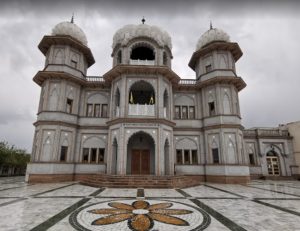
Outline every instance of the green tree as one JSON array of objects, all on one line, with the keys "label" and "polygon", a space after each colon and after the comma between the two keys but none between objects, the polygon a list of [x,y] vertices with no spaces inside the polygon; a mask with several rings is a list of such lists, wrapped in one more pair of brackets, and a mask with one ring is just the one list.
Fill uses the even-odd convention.
[{"label": "green tree", "polygon": [[30,161],[30,155],[26,153],[26,151],[22,149],[17,148],[13,145],[10,146],[7,142],[1,140],[0,145],[0,174],[1,176],[2,169],[8,169],[8,173],[6,174],[12,175],[15,173],[17,174],[24,173],[28,162]]}]

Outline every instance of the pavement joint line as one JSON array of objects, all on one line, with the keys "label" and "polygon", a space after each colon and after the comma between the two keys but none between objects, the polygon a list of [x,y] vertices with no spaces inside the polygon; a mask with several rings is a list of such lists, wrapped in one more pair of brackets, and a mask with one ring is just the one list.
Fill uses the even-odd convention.
[{"label": "pavement joint line", "polygon": [[245,198],[246,197],[239,194],[235,193],[234,193],[230,191],[218,188],[218,187],[213,186],[205,184],[203,185],[206,187],[207,187],[217,190],[227,193],[233,195],[237,196],[241,198]]},{"label": "pavement joint line", "polygon": [[256,203],[261,204],[265,206],[269,207],[285,212],[298,216],[300,216],[300,213],[289,209],[286,209],[286,208],[275,205],[265,202],[255,199],[251,200]]},{"label": "pavement joint line", "polygon": [[213,217],[229,229],[235,231],[245,231],[247,230],[240,226],[238,224],[226,217],[209,206],[199,200],[195,199],[191,199],[190,201],[192,202],[209,214],[209,215]]},{"label": "pavement joint line", "polygon": [[299,195],[288,193],[286,193],[274,190],[261,188],[253,186],[246,185],[246,187],[254,188],[262,190],[267,191],[278,193],[292,196],[299,197],[300,197]]},{"label": "pavement joint line", "polygon": [[[47,220],[31,229],[31,231],[37,231],[46,230],[53,226],[66,217],[74,211],[80,207],[85,204],[93,198],[84,198],[77,202],[53,216]],[[99,194],[105,190],[105,188],[101,188],[88,195],[88,197],[94,197]]]},{"label": "pavement joint line", "polygon": [[29,195],[33,197],[37,196],[51,192],[64,188],[74,185],[78,184],[76,183],[73,183],[66,185],[56,188],[52,189],[42,192],[31,195]]}]

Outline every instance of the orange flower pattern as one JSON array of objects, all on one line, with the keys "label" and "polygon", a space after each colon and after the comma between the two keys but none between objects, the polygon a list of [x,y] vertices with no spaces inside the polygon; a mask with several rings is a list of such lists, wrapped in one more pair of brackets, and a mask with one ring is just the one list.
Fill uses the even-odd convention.
[{"label": "orange flower pattern", "polygon": [[188,210],[182,209],[169,209],[174,205],[171,203],[159,203],[150,205],[147,201],[141,200],[136,200],[130,205],[125,203],[115,202],[107,203],[112,208],[96,209],[87,211],[94,214],[105,215],[110,215],[108,216],[102,217],[93,221],[91,225],[107,225],[116,223],[128,220],[128,226],[131,230],[138,231],[146,231],[151,229],[156,221],[172,225],[183,226],[189,226],[188,222],[180,218],[171,215],[181,215],[193,213],[193,212]]}]

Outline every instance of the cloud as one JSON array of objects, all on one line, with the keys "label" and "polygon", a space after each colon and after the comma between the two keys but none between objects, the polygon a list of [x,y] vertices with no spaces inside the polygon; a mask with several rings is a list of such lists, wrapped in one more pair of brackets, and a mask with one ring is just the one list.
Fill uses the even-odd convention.
[{"label": "cloud", "polygon": [[44,35],[51,33],[51,29],[59,22],[69,20],[74,11],[75,21],[86,33],[89,45],[97,62],[88,71],[88,75],[102,75],[110,69],[112,64],[111,53],[112,38],[117,29],[127,24],[138,24],[144,15],[146,19],[146,23],[159,26],[167,31],[172,37],[174,59],[172,63],[173,70],[183,78],[194,78],[195,74],[188,66],[189,59],[194,51],[198,39],[208,28],[211,20],[214,27],[221,28],[229,34],[232,41],[238,42],[244,54],[236,65],[238,75],[244,78],[248,86],[240,92],[240,102],[244,127],[261,126],[275,126],[282,123],[299,120],[300,110],[298,100],[300,96],[298,89],[300,78],[296,76],[300,71],[297,52],[300,48],[300,17],[298,13],[300,3],[295,1],[161,1],[72,1],[71,5],[69,1],[0,1],[0,36],[1,40],[0,53],[0,139],[4,139],[22,148],[31,149],[34,128],[32,124],[36,118],[40,89],[32,80],[36,72],[42,69],[45,61],[37,46]]}]

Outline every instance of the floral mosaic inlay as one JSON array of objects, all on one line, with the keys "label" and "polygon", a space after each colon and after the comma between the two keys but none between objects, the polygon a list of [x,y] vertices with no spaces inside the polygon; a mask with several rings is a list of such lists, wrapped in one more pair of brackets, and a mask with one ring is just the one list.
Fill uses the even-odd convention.
[{"label": "floral mosaic inlay", "polygon": [[177,202],[170,201],[148,200],[125,200],[121,201],[107,201],[86,206],[74,212],[70,217],[70,222],[72,226],[78,230],[128,230],[137,231],[160,230],[193,230],[197,228],[197,230],[202,230],[210,223],[210,218],[204,211],[189,205]]},{"label": "floral mosaic inlay", "polygon": [[96,209],[87,211],[96,214],[111,214],[111,215],[97,219],[91,223],[94,225],[102,225],[111,224],[123,221],[128,220],[128,226],[133,230],[137,231],[141,231],[148,230],[153,227],[154,221],[162,222],[168,224],[174,225],[189,226],[188,222],[182,219],[172,216],[173,215],[180,215],[192,213],[192,211],[181,209],[169,209],[174,204],[170,203],[159,203],[151,205],[147,202],[142,200],[137,200],[139,201],[135,201],[130,205],[123,203],[116,202],[112,202],[108,204],[113,209]]}]

